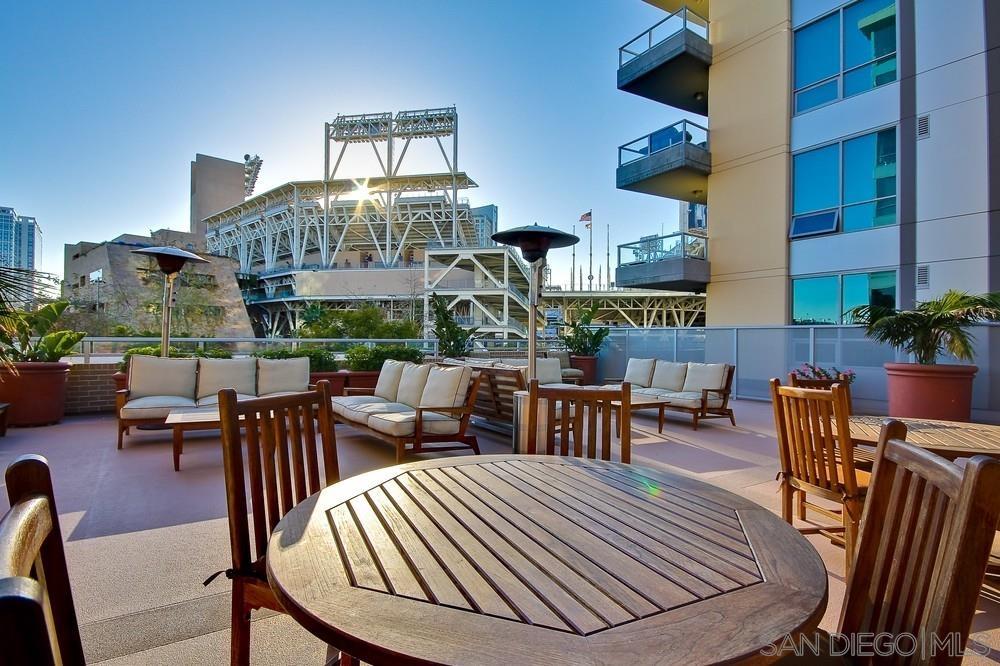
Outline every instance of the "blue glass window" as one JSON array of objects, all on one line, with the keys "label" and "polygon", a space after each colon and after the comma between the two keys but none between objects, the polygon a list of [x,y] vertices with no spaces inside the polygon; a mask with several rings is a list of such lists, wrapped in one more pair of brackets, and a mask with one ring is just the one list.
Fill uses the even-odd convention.
[{"label": "blue glass window", "polygon": [[798,214],[836,207],[840,202],[839,191],[839,144],[829,146],[797,154],[793,158],[793,214]]},{"label": "blue glass window", "polygon": [[794,77],[795,88],[800,89],[836,75],[840,73],[840,56],[839,52],[840,34],[840,22],[838,14],[834,14],[794,32],[794,50],[795,54],[794,65],[795,70]]},{"label": "blue glass window", "polygon": [[789,234],[789,238],[795,238],[827,233],[831,233],[836,231],[838,227],[838,210],[808,215],[798,216],[793,218]]},{"label": "blue glass window", "polygon": [[793,280],[792,287],[792,323],[798,325],[809,325],[836,324],[840,322],[839,311],[839,276],[826,276],[825,277],[809,278]]}]

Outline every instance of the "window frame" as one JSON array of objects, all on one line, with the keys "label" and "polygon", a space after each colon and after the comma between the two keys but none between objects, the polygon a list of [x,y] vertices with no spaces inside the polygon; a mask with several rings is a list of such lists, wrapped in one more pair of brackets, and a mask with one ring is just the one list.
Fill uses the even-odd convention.
[{"label": "window frame", "polygon": [[[787,237],[789,241],[836,234],[856,233],[899,225],[898,204],[900,185],[898,174],[899,137],[899,124],[888,124],[814,145],[791,153],[790,170],[789,205],[790,216],[788,222]],[[893,194],[861,201],[844,202],[844,143],[870,135],[876,135],[891,128],[895,132],[897,173],[895,179],[895,190]],[[834,145],[838,147],[838,157],[837,190],[838,202],[836,206],[823,208],[795,213],[795,181],[796,177],[795,162],[796,156],[816,150],[823,149]],[[892,225],[874,226],[858,229],[844,230],[845,209],[876,203],[894,198],[897,204],[896,220]],[[830,232],[819,232],[803,236],[791,236],[794,219],[830,211],[837,211],[837,229]]]},{"label": "window frame", "polygon": [[[849,276],[866,275],[870,279],[873,274],[893,272],[895,281],[894,302],[898,308],[900,294],[899,267],[895,266],[872,268],[858,271],[840,272],[827,272],[795,276],[790,278],[788,292],[789,297],[788,302],[789,311],[788,316],[789,325],[796,326],[836,326],[853,325],[844,323],[844,278]],[[794,282],[798,280],[805,280],[832,277],[837,278],[837,302],[838,322],[831,324],[796,324],[795,319]]]},{"label": "window frame", "polygon": [[[890,53],[876,57],[845,70],[844,14],[847,8],[863,0],[851,0],[792,29],[792,72],[791,76],[792,86],[791,104],[793,117],[872,91],[889,83],[859,92],[844,96],[844,77],[848,74],[860,69],[891,58],[897,58],[896,77],[893,82],[899,82],[898,67],[899,39],[899,20],[894,21],[896,36],[896,49]],[[798,88],[794,87],[795,75],[795,41],[798,33],[808,27],[830,17],[838,13],[838,45],[839,69],[838,73]],[[836,81],[837,93],[835,99],[799,111],[797,102],[800,94],[820,87],[832,81]],[[899,0],[893,0],[898,9]]]}]

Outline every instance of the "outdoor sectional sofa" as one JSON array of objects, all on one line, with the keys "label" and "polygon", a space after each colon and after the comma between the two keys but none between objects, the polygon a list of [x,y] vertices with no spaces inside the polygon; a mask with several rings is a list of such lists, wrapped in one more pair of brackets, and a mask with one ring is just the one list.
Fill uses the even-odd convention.
[{"label": "outdoor sectional sofa", "polygon": [[629,358],[624,380],[632,384],[632,410],[643,409],[642,397],[664,400],[666,410],[678,411],[692,414],[693,428],[697,430],[699,421],[708,418],[729,418],[732,424],[736,426],[733,410],[728,406],[735,367],[729,364],[681,363],[649,358]]},{"label": "outdoor sectional sofa", "polygon": [[280,395],[308,390],[309,380],[309,358],[300,358],[273,360],[250,357],[230,359],[168,358],[140,355],[132,355],[129,362],[128,388],[116,392],[116,409],[118,421],[117,447],[123,448],[123,435],[128,434],[130,426],[163,424],[171,411],[178,409],[203,409],[207,411],[217,411],[219,390],[233,387],[240,399]]},{"label": "outdoor sectional sofa", "polygon": [[[420,365],[387,359],[383,364],[375,389],[346,389],[348,395],[332,398],[335,420],[396,446],[397,462],[401,462],[407,452],[414,453],[470,448],[479,454],[478,438],[466,433],[480,384],[480,373],[469,366]],[[445,444],[430,447],[426,444]]]}]

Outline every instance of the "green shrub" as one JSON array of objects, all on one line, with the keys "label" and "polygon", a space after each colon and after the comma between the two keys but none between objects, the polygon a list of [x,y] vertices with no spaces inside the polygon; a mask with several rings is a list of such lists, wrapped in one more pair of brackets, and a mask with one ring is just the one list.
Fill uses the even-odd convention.
[{"label": "green shrub", "polygon": [[[232,358],[232,353],[227,350],[219,348],[204,350],[199,349],[191,351],[179,349],[171,345],[168,349],[168,355],[172,358],[187,358],[200,357],[205,358],[228,359]],[[126,350],[121,361],[118,366],[119,371],[125,372],[127,370],[130,357],[135,354],[141,355],[160,356],[161,346],[158,344],[138,347],[133,347]]]},{"label": "green shrub", "polygon": [[310,372],[334,372],[338,370],[338,364],[334,354],[331,350],[323,348],[305,348],[296,350],[284,349],[277,349],[267,350],[255,353],[254,356],[267,359],[284,359],[305,357],[310,359]]},{"label": "green shrub", "polygon": [[357,345],[348,349],[346,353],[346,363],[348,368],[353,371],[373,371],[380,370],[385,360],[389,359],[422,363],[424,357],[421,349],[399,345],[377,345],[370,347],[363,345]]}]

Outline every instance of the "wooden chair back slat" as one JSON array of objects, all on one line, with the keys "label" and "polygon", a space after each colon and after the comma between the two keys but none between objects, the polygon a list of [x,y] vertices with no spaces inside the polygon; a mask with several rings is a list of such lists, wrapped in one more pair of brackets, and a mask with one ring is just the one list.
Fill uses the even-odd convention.
[{"label": "wooden chair back slat", "polygon": [[[331,411],[329,382],[320,381],[315,390],[283,396],[237,401],[235,392],[228,389],[221,391],[219,400],[234,569],[245,574],[266,555],[267,542],[274,528],[283,516],[306,497],[339,480],[335,436]],[[323,466],[322,485],[320,479],[320,454]],[[251,529],[254,548],[251,553]],[[248,493],[250,519],[248,525]]]},{"label": "wooden chair back slat", "polygon": [[912,663],[960,663],[960,655],[934,651],[932,641],[958,637],[955,646],[965,646],[1000,515],[1000,461],[981,455],[957,465],[905,441],[906,427],[897,421],[885,423],[878,444],[873,480],[865,505],[855,564],[850,576],[840,622],[840,632],[846,634],[891,632],[913,634],[925,650],[918,649]]},{"label": "wooden chair back slat", "polygon": [[[557,454],[564,456],[585,457],[593,459],[611,460],[614,446],[614,430],[611,424],[612,401],[620,402],[622,431],[619,443],[621,462],[630,462],[631,388],[628,382],[612,389],[550,387],[542,386],[534,379],[529,385],[528,414],[527,453],[532,454],[541,451],[549,455]],[[542,435],[544,442],[538,443],[539,400],[546,400],[545,413],[547,417],[547,424]]]},{"label": "wooden chair back slat", "polygon": [[73,602],[58,516],[47,462],[40,456],[26,455],[18,458],[7,469],[5,477],[10,509],[0,520],[0,642],[2,653],[0,662],[13,665],[44,664],[81,665],[85,663],[80,633]]},{"label": "wooden chair back slat", "polygon": [[853,413],[853,406],[850,383],[846,374],[840,373],[836,379],[822,379],[802,378],[793,373],[789,373],[788,378],[788,385],[794,387],[801,388],[825,390],[830,390],[833,385],[839,383],[846,397],[848,410],[849,415]]}]

